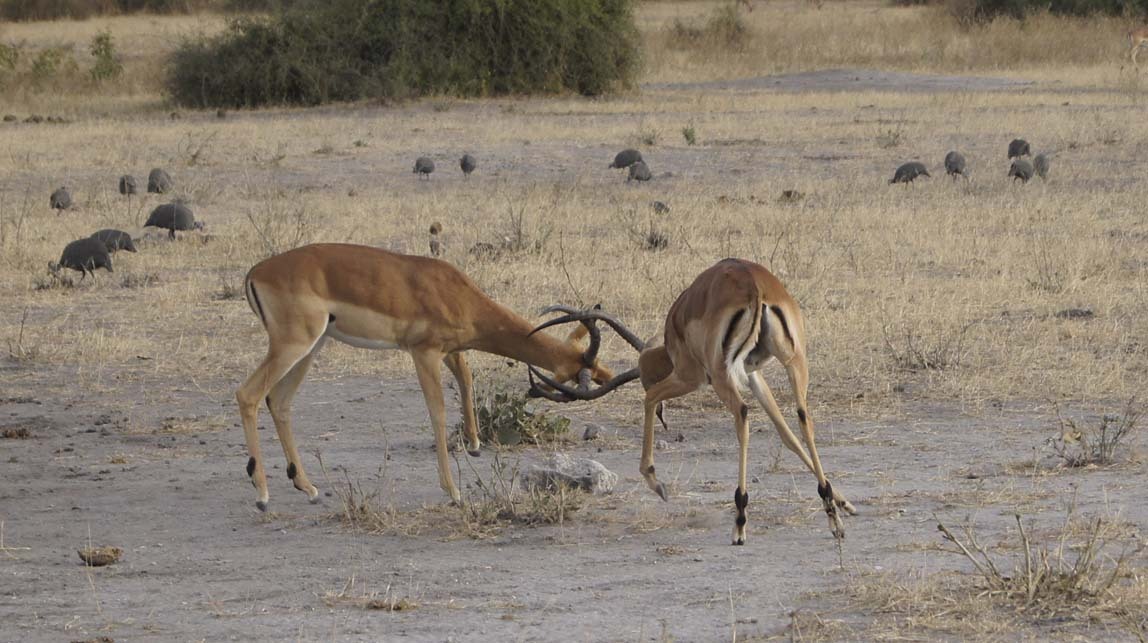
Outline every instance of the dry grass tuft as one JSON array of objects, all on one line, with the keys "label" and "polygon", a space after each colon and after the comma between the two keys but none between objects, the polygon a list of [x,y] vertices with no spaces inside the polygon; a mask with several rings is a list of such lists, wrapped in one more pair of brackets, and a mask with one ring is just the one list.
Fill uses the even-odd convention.
[{"label": "dry grass tuft", "polygon": [[[1112,540],[1124,536],[1111,522],[1098,518],[1091,521],[1081,542],[1067,543],[1072,531],[1070,520],[1065,526],[1054,543],[1033,545],[1018,513],[1015,517],[1024,563],[1016,563],[1010,573],[1002,572],[994,558],[977,540],[973,528],[966,525],[963,541],[940,522],[937,527],[946,540],[954,545],[974,566],[983,584],[982,595],[1005,604],[1045,617],[1056,615],[1085,615],[1095,610],[1117,613],[1125,611],[1127,597],[1120,591],[1135,583],[1136,571],[1130,567],[1131,561],[1144,551],[1145,543],[1137,540],[1123,543],[1120,553],[1114,558],[1105,551]],[[1139,603],[1139,614],[1148,606],[1148,595],[1133,596]]]},{"label": "dry grass tuft", "polygon": [[1148,608],[1148,586],[1141,566],[1144,544],[1120,522],[1098,518],[1087,521],[1068,520],[1043,543],[1033,539],[1018,514],[1016,540],[1009,545],[1019,551],[1019,558],[990,553],[968,525],[959,536],[942,524],[937,525],[945,540],[957,548],[949,551],[958,554],[973,565],[974,574],[932,569],[918,575],[882,573],[854,575],[848,586],[850,611],[859,610],[875,616],[857,636],[863,639],[930,639],[935,637],[982,638],[1005,637],[1055,621],[1059,631],[1072,632],[1077,628],[1116,627],[1144,638],[1143,616]]},{"label": "dry grass tuft", "polygon": [[393,612],[408,611],[418,608],[419,604],[407,596],[401,596],[394,594],[390,585],[382,592],[356,590],[356,579],[353,575],[339,592],[329,590],[320,597],[325,606],[332,607],[349,607],[367,610],[373,610]]},{"label": "dry grass tuft", "polygon": [[474,478],[460,506],[442,505],[426,506],[414,511],[401,511],[393,505],[381,503],[379,490],[365,491],[361,485],[347,478],[340,484],[333,486],[333,492],[339,500],[341,509],[331,517],[353,530],[369,533],[414,536],[429,533],[444,539],[464,538],[481,539],[493,537],[510,525],[562,525],[572,513],[583,507],[587,497],[585,493],[560,486],[556,489],[523,489],[519,483],[517,463],[509,466],[497,452],[491,462],[491,473],[486,478],[466,459]]},{"label": "dry grass tuft", "polygon": [[119,561],[123,553],[122,548],[113,546],[104,546],[100,547],[88,547],[76,551],[87,567],[98,567],[110,565]]},{"label": "dry grass tuft", "polygon": [[1058,405],[1057,410],[1058,434],[1049,440],[1054,451],[1067,467],[1079,467],[1093,465],[1108,465],[1115,462],[1121,445],[1127,445],[1136,432],[1143,413],[1143,406],[1133,397],[1128,400],[1122,414],[1103,414],[1097,423],[1087,424],[1081,429],[1073,419],[1062,416]]}]

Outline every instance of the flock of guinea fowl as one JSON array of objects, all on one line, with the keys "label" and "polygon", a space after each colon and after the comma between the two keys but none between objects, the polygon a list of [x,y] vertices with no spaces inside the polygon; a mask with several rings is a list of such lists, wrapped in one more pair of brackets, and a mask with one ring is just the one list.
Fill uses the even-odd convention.
[{"label": "flock of guinea fowl", "polygon": [[[1039,153],[1030,161],[1026,158],[1031,156],[1031,146],[1025,139],[1014,139],[1009,144],[1007,157],[1011,162],[1007,177],[1026,183],[1035,175],[1046,181],[1050,166],[1049,154]],[[911,183],[920,176],[932,177],[923,163],[912,161],[900,165],[889,183]],[[953,177],[960,176],[969,179],[967,164],[964,155],[955,150],[947,153],[944,159],[944,166],[947,174]]]},{"label": "flock of guinea fowl", "polygon": [[[82,273],[81,281],[101,267],[112,273],[112,255],[121,250],[137,252],[132,236],[123,230],[102,229],[87,237],[70,242],[64,249],[59,262],[49,262],[49,269],[54,275],[63,267]],[[1027,182],[1035,175],[1046,180],[1049,170],[1049,155],[1039,153],[1029,161],[1031,151],[1029,143],[1022,139],[1014,139],[1008,146],[1008,159],[1012,161],[1008,174],[1012,179]],[[178,200],[153,208],[144,226],[168,229],[170,238],[175,238],[176,231],[201,230],[204,224],[196,220],[190,208]],[[627,181],[649,182],[653,175],[639,150],[627,149],[618,153],[607,168],[628,170]],[[922,162],[912,161],[899,166],[889,183],[911,183],[920,176],[930,177],[927,167]],[[161,168],[155,168],[148,175],[147,193],[165,194],[172,190],[173,182],[169,174]],[[945,155],[943,164],[948,176],[970,178],[964,154],[954,150]],[[73,206],[72,196],[66,187],[60,187],[50,195],[50,206],[60,212]],[[427,180],[435,170],[434,160],[426,156],[417,158],[412,172]],[[137,181],[131,174],[119,178],[119,192],[128,198],[137,193]],[[467,178],[477,167],[477,159],[468,153],[460,157],[459,166]]]}]

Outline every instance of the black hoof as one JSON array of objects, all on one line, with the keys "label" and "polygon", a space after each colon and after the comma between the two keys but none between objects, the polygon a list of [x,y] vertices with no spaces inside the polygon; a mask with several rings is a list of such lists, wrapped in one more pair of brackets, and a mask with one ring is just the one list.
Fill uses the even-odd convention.
[{"label": "black hoof", "polygon": [[255,503],[257,508],[262,512],[266,512],[268,505],[268,503],[260,500]]},{"label": "black hoof", "polygon": [[656,489],[656,492],[663,501],[668,501],[668,492],[666,488],[664,483],[659,482]]},{"label": "black hoof", "polygon": [[733,547],[734,546],[743,546],[745,543],[744,539],[737,539],[732,542]]},{"label": "black hoof", "polygon": [[317,494],[313,497],[309,498],[309,502],[312,504],[320,504],[321,500],[321,496]]},{"label": "black hoof", "polygon": [[473,450],[468,449],[467,451],[468,455],[472,456],[473,457],[480,457],[481,453],[481,451],[477,449]]}]

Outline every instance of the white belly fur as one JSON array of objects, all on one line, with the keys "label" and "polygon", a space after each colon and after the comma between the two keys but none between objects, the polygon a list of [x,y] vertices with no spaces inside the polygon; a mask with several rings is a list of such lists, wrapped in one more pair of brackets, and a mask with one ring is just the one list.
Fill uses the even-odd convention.
[{"label": "white belly fur", "polygon": [[386,341],[369,339],[346,334],[338,330],[336,326],[337,321],[328,325],[326,330],[325,335],[352,346],[359,348],[375,350],[394,349],[398,349],[399,345],[395,343]]}]

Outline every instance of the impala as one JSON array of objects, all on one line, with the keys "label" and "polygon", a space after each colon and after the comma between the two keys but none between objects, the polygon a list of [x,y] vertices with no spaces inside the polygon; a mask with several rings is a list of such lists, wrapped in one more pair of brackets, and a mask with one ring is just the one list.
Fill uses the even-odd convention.
[{"label": "impala", "polygon": [[[733,497],[736,513],[732,543],[739,546],[745,543],[748,500],[746,485],[749,433],[747,408],[739,389],[746,385],[769,415],[785,445],[792,450],[815,475],[831,531],[836,538],[844,538],[844,528],[838,509],[856,514],[855,508],[831,486],[823,471],[814,439],[814,427],[807,409],[808,367],[804,348],[806,331],[799,307],[776,277],[759,264],[737,259],[725,259],[702,273],[675,301],[666,318],[663,344],[643,349],[639,359],[639,376],[646,389],[644,405],[644,433],[640,471],[649,487],[665,500],[668,495],[664,484],[656,478],[654,463],[654,416],[661,417],[661,402],[690,393],[708,382],[732,414],[740,447],[738,486]],[[786,422],[760,371],[774,357],[785,367],[797,405],[797,415],[808,451],[803,447]],[[554,390],[546,396],[558,400],[587,399],[592,395],[547,377],[536,371],[532,373]],[[559,323],[599,319],[617,327],[615,319],[597,311],[576,311],[541,325],[539,329]]]},{"label": "impala", "polygon": [[[474,410],[472,380],[463,352],[471,349],[500,355],[548,370],[559,383],[578,380],[578,393],[599,395],[637,377],[634,370],[615,378],[611,370],[596,361],[601,338],[593,321],[585,321],[564,341],[534,331],[531,323],[487,297],[465,274],[446,262],[435,259],[397,254],[369,247],[343,244],[318,244],[301,247],[264,260],[251,269],[245,279],[246,299],[266,330],[269,341],[267,356],[236,393],[249,454],[247,472],[257,491],[257,508],[266,510],[269,496],[257,432],[258,405],[265,399],[287,459],[287,475],[297,489],[306,492],[313,503],[318,500],[318,490],[307,478],[292,434],[290,404],[314,358],[329,337],[360,348],[404,350],[411,354],[433,426],[440,486],[456,504],[462,499],[449,470],[441,366],[444,362],[459,384],[468,453],[476,456],[480,447]],[[589,334],[589,346],[583,350],[578,343]],[[590,380],[603,386],[592,390]]]},{"label": "impala", "polygon": [[1141,48],[1148,44],[1148,26],[1143,26],[1131,30],[1128,35],[1130,45],[1129,56],[1136,70],[1139,71],[1138,61],[1137,60],[1138,54]]}]

